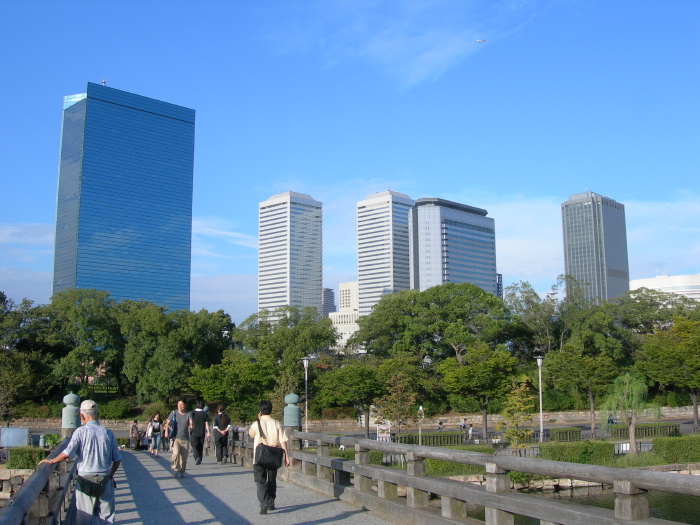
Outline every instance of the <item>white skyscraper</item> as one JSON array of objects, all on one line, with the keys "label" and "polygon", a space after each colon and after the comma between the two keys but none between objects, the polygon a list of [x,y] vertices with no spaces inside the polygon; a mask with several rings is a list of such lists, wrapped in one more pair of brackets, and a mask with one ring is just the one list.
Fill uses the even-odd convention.
[{"label": "white skyscraper", "polygon": [[336,312],[331,312],[329,315],[337,334],[335,349],[340,350],[344,349],[349,339],[358,329],[357,321],[359,317],[359,304],[358,281],[339,283],[339,310]]},{"label": "white skyscraper", "polygon": [[411,288],[423,291],[434,286],[450,283],[471,283],[494,295],[498,295],[498,281],[496,265],[495,227],[493,218],[486,217],[487,211],[482,209],[437,198],[420,198],[410,213],[409,229],[411,241],[410,246]]},{"label": "white skyscraper", "polygon": [[357,203],[357,240],[358,260],[359,316],[368,315],[379,300],[387,294],[410,289],[409,247],[408,214],[415,204],[414,200],[404,194],[388,190],[371,195],[364,200]]},{"label": "white skyscraper", "polygon": [[561,204],[564,243],[565,273],[572,276],[582,283],[587,283],[586,296],[593,300],[608,300],[629,291],[629,272],[624,205],[612,199],[592,192],[587,191],[580,194],[571,195],[569,200]]},{"label": "white skyscraper", "polygon": [[320,314],[322,307],[322,203],[307,195],[290,191],[273,196],[259,204],[258,277],[258,310],[265,309],[271,311],[284,306],[316,307]]}]

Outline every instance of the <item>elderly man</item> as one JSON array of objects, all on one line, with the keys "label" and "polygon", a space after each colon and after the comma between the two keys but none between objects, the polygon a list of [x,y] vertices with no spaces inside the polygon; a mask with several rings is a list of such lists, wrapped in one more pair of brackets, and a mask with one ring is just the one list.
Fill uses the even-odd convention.
[{"label": "elderly man", "polygon": [[98,406],[93,400],[86,400],[81,403],[79,414],[82,426],[75,430],[66,449],[55,458],[43,460],[41,463],[55,464],[70,458],[77,461],[78,477],[76,483],[75,501],[77,510],[76,525],[85,525],[113,523],[115,513],[113,476],[119,468],[122,459],[113,432],[98,423]]}]

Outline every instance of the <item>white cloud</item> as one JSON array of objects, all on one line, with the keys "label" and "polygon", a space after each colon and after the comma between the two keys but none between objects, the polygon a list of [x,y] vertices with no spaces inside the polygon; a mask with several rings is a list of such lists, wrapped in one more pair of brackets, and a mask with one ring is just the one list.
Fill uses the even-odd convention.
[{"label": "white cloud", "polygon": [[219,217],[194,217],[192,224],[193,238],[213,238],[226,240],[228,243],[245,247],[257,249],[257,237],[235,231],[236,224],[226,219]]},{"label": "white cloud", "polygon": [[36,223],[0,223],[0,244],[7,244],[52,247],[54,239],[54,227],[52,224]]},{"label": "white cloud", "polygon": [[6,296],[18,303],[24,298],[34,301],[37,304],[47,304],[50,298],[52,283],[51,284],[52,275],[50,271],[39,271],[23,268],[14,268],[0,267],[0,291],[4,292]]}]

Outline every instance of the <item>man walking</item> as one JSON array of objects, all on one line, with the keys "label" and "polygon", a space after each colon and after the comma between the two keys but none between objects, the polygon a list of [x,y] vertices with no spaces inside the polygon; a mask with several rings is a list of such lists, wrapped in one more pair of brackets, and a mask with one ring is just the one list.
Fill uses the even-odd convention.
[{"label": "man walking", "polygon": [[[281,447],[284,451],[284,462],[286,467],[290,466],[286,442],[288,440],[280,423],[270,417],[272,406],[271,402],[265,399],[259,403],[258,423],[250,426],[249,433],[250,437],[254,438],[254,457],[258,446],[262,443],[274,447]],[[275,510],[276,486],[277,470],[266,469],[254,463],[254,479],[257,486],[257,494],[261,507],[260,514],[267,514],[269,510]]]},{"label": "man walking", "polygon": [[201,464],[205,439],[209,439],[210,435],[209,426],[209,414],[204,408],[205,404],[203,400],[199,399],[196,402],[196,406],[195,410],[191,415],[192,422],[191,437],[191,443],[193,450],[193,456],[195,460],[195,465]]},{"label": "man walking", "polygon": [[213,427],[216,452],[216,461],[220,464],[228,460],[228,434],[231,427],[230,423],[230,419],[224,412],[224,404],[219,404],[217,408],[217,414],[214,418],[214,425]]},{"label": "man walking", "polygon": [[70,457],[77,462],[78,477],[76,481],[75,501],[77,510],[76,525],[84,525],[113,523],[115,513],[113,476],[119,468],[122,458],[113,432],[99,424],[97,404],[91,400],[86,400],[81,403],[79,411],[82,426],[75,430],[67,447],[55,459],[44,459],[40,463],[56,464]]},{"label": "man walking", "polygon": [[[173,440],[171,448],[172,450],[171,469],[174,471],[173,478],[184,477],[189,451],[189,441],[192,424],[191,413],[185,411],[186,405],[184,399],[180,398],[177,403],[177,410],[172,411],[165,423],[166,437]],[[171,436],[169,430],[171,420],[176,422],[175,435]]]}]

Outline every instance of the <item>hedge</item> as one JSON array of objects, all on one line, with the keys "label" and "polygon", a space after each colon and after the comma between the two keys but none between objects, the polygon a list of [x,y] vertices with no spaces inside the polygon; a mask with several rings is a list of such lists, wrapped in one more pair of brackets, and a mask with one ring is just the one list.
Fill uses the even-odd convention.
[{"label": "hedge", "polygon": [[[342,450],[335,448],[330,448],[330,455],[335,457],[339,457],[344,459],[355,460],[355,451],[351,449]],[[369,463],[375,465],[383,465],[383,453],[380,451],[369,451]]]},{"label": "hedge", "polygon": [[700,435],[690,435],[671,437],[657,437],[652,440],[653,452],[668,464],[700,462]]},{"label": "hedge", "polygon": [[28,447],[14,447],[10,449],[6,469],[35,469],[40,461],[44,459],[47,455],[47,451],[43,448],[26,446]]},{"label": "hedge", "polygon": [[[425,458],[426,468],[426,472],[428,475],[444,477],[477,474],[485,473],[485,468],[481,466],[457,463],[454,462]],[[487,445],[464,445],[462,446],[456,446],[444,447],[454,450],[465,450],[473,452],[478,452],[492,454],[494,453],[494,447]]]},{"label": "hedge", "polygon": [[583,464],[607,465],[612,464],[614,457],[614,443],[610,442],[591,441],[570,442],[554,442],[544,443],[539,446],[540,450],[540,458],[545,459]]},{"label": "hedge", "polygon": [[[676,436],[680,435],[680,425],[677,423],[668,423],[660,424],[653,423],[649,424],[636,424],[636,437],[638,438],[664,436]],[[629,439],[629,430],[627,425],[619,424],[610,425],[610,433],[612,438],[621,439]]]}]

